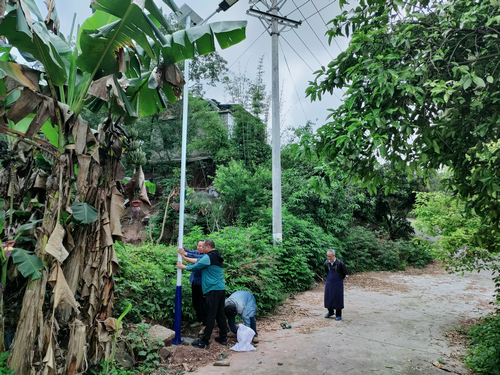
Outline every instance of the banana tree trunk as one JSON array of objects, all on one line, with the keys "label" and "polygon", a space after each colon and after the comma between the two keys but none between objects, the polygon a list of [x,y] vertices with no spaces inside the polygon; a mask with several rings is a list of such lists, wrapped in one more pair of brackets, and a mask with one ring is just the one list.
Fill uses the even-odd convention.
[{"label": "banana tree trunk", "polygon": [[[88,124],[78,121],[72,126],[84,128],[74,131],[76,147],[62,155],[48,180],[56,183],[48,183],[46,208],[42,227],[37,239],[36,254],[42,258],[46,266],[41,279],[31,282],[24,296],[22,310],[8,364],[18,375],[54,373],[74,374],[82,372],[87,363],[96,364],[110,357],[112,340],[104,322],[113,315],[114,283],[114,274],[118,269],[118,261],[113,244],[116,239],[122,236],[120,220],[124,210],[124,200],[119,183],[124,177],[124,168],[120,161],[121,135],[105,128],[99,130],[92,152],[87,148],[89,133]],[[84,225],[67,224],[58,219],[62,211],[69,211],[72,193],[82,202],[89,204],[97,210],[97,221]],[[48,249],[53,235],[59,229],[59,244],[69,253],[62,259]],[[64,345],[58,332],[63,328],[69,333],[69,341]],[[71,175],[78,164],[79,176]],[[45,303],[50,292],[50,304]]]}]

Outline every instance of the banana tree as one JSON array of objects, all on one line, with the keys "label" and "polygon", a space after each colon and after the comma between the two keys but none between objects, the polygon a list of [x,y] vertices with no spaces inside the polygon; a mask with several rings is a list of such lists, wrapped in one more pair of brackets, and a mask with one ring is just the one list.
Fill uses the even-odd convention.
[{"label": "banana tree", "polygon": [[[74,50],[57,29],[58,21],[53,1],[47,1],[47,16],[43,17],[34,0],[0,0],[0,34],[4,38],[0,45],[0,137],[8,138],[10,153],[14,159],[3,184],[0,176],[0,192],[5,198],[5,209],[24,207],[26,194],[17,194],[17,187],[24,186],[29,195],[43,205],[43,210],[37,209],[32,219],[42,220],[33,235],[36,242],[33,251],[44,262],[41,277],[28,283],[8,365],[18,374],[81,373],[87,363],[95,364],[110,358],[113,342],[108,331],[113,314],[114,274],[119,268],[113,242],[122,237],[120,219],[124,212],[125,172],[121,159],[127,151],[123,141],[128,139],[127,125],[140,116],[155,114],[165,108],[165,101],[175,102],[181,93],[184,80],[175,64],[196,55],[214,52],[216,40],[222,49],[242,41],[245,37],[246,22],[220,22],[174,32],[160,10],[152,0],[92,0],[93,15],[83,23],[78,32]],[[80,114],[85,106],[94,111],[104,110],[107,115],[97,129],[91,129]],[[135,182],[140,188],[139,198],[149,205],[145,192],[142,170],[138,165]],[[28,63],[21,65],[10,52],[14,46]],[[173,1],[162,0],[173,12],[180,11]]]}]

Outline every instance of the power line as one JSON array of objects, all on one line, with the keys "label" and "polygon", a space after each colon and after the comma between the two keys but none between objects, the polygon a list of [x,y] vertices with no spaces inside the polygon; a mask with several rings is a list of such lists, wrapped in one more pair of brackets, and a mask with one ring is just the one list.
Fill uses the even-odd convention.
[{"label": "power line", "polygon": [[[323,43],[323,42],[319,37],[314,29],[309,22],[309,21],[306,20],[307,23],[314,34],[321,44],[325,49],[328,54],[332,60],[334,59],[326,47]],[[301,16],[305,18],[305,16],[296,4],[294,0],[292,0],[293,4],[296,6],[298,11],[300,12]],[[323,21],[324,22],[323,18],[321,17]],[[317,9],[315,5],[316,11]],[[326,27],[326,22],[325,25]],[[314,3],[313,4],[314,6]]]},{"label": "power line", "polygon": [[316,60],[318,62],[319,66],[322,66],[321,62],[318,59],[315,55],[310,49],[308,45],[304,42],[298,33],[297,33],[294,28],[293,31],[294,33],[304,45],[306,48],[313,56]]},{"label": "power line", "polygon": [[252,43],[231,65],[227,68],[229,69],[237,62],[238,62],[241,57],[254,45],[267,30],[266,28]]},{"label": "power line", "polygon": [[[325,26],[328,30],[328,28],[326,21],[323,18],[323,17],[319,11],[314,3],[314,1],[311,1],[318,14],[319,14],[322,20],[325,25]],[[343,50],[340,46],[335,38],[333,38],[333,39],[341,52],[343,52]],[[308,24],[310,23],[307,20]],[[330,56],[331,58],[331,55]],[[333,58],[332,59],[333,61]]]},{"label": "power line", "polygon": [[[283,34],[281,34],[282,38],[289,46],[297,55],[304,63],[307,67],[308,66],[311,71],[314,72],[314,68],[313,70],[302,57],[301,55],[297,53],[297,52],[286,39]],[[332,90],[333,95],[342,102],[343,100],[333,91]],[[320,64],[321,66],[321,63]]]},{"label": "power line", "polygon": [[301,55],[296,52],[298,51],[295,51],[295,50],[285,38],[282,34],[282,38],[290,47],[304,63],[313,73],[314,71],[314,69],[310,67],[307,63],[302,57]]},{"label": "power line", "polygon": [[309,2],[312,0],[307,0],[307,1],[298,7],[296,7],[298,8],[294,10],[289,13],[285,16],[287,18],[292,14],[304,6]]},{"label": "power line", "polygon": [[311,14],[310,16],[305,19],[306,20],[307,20],[323,10],[329,6],[335,3],[336,2],[330,2],[330,3],[319,10],[315,13]]},{"label": "power line", "polygon": [[302,103],[293,79],[293,76],[290,69],[287,59],[282,46],[280,42],[279,45],[283,54],[284,59],[288,70],[292,81],[292,83],[298,99],[303,113],[306,121],[307,121],[307,117],[303,108]]}]

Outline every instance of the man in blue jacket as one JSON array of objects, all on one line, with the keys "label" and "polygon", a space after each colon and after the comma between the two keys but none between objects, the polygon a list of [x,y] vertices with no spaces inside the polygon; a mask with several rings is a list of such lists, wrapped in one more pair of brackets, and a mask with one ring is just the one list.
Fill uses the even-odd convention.
[{"label": "man in blue jacket", "polygon": [[201,348],[210,348],[210,338],[216,321],[219,328],[219,336],[214,339],[222,345],[227,345],[227,334],[226,321],[224,313],[225,291],[225,284],[223,274],[223,259],[219,252],[215,249],[214,241],[205,239],[203,252],[206,254],[194,264],[185,265],[180,262],[176,263],[178,268],[185,269],[192,271],[202,270],[202,289],[206,299],[206,307],[207,311],[206,320],[206,325],[203,336],[198,340],[194,341],[191,345]]},{"label": "man in blue jacket", "polygon": [[[201,325],[205,326],[205,315],[206,315],[204,298],[202,290],[202,270],[198,270],[191,273],[189,280],[191,284],[192,296],[192,304],[196,314],[196,323],[192,326],[197,326]],[[199,259],[204,256],[203,249],[204,245],[204,241],[199,241],[197,244],[197,250],[192,251],[188,250],[184,247],[179,249],[178,252],[185,261],[188,258],[195,259]]]},{"label": "man in blue jacket", "polygon": [[245,291],[236,291],[227,298],[225,304],[225,314],[228,320],[229,327],[232,332],[236,334],[237,332],[235,321],[236,315],[240,316],[243,321],[244,325],[252,329],[256,333],[252,341],[254,344],[259,342],[256,327],[256,319],[255,317],[257,309],[256,301],[252,293]]}]

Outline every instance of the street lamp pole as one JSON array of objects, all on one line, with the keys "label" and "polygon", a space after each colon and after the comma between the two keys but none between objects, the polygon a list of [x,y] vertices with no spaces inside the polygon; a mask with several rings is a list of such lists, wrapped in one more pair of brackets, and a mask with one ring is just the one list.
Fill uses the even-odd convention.
[{"label": "street lamp pole", "polygon": [[[189,87],[189,81],[190,59],[184,60],[184,73],[185,83],[183,94],[183,111],[182,134],[181,165],[180,195],[179,216],[178,249],[183,246],[185,208],[186,174],[187,150],[188,107]],[[182,270],[177,268],[176,293],[175,295],[174,326],[175,335],[172,344],[177,345],[182,343],[182,339],[180,334],[181,328],[182,296]],[[201,18],[185,4],[180,9],[187,14],[184,15],[186,29],[190,29],[192,18],[201,20]],[[219,5],[217,10],[199,24],[201,25],[205,23],[215,14],[221,11],[226,11],[239,0],[223,0]],[[182,258],[179,253],[177,261],[182,262]],[[177,18],[183,20],[180,16]]]},{"label": "street lamp pole", "polygon": [[[179,249],[183,246],[185,203],[186,167],[187,151],[187,122],[188,114],[189,78],[190,60],[186,59],[184,62],[184,77],[186,82],[183,93],[183,114],[182,137],[181,166],[181,175],[179,197],[180,195],[179,216],[178,247]],[[175,307],[174,326],[175,336],[171,343],[177,345],[183,343],[180,335],[181,327],[182,297],[182,270],[177,268],[177,276],[175,300]],[[190,15],[186,15],[186,29],[189,29],[191,21]],[[182,258],[180,254],[178,254],[178,261],[182,263]]]}]

